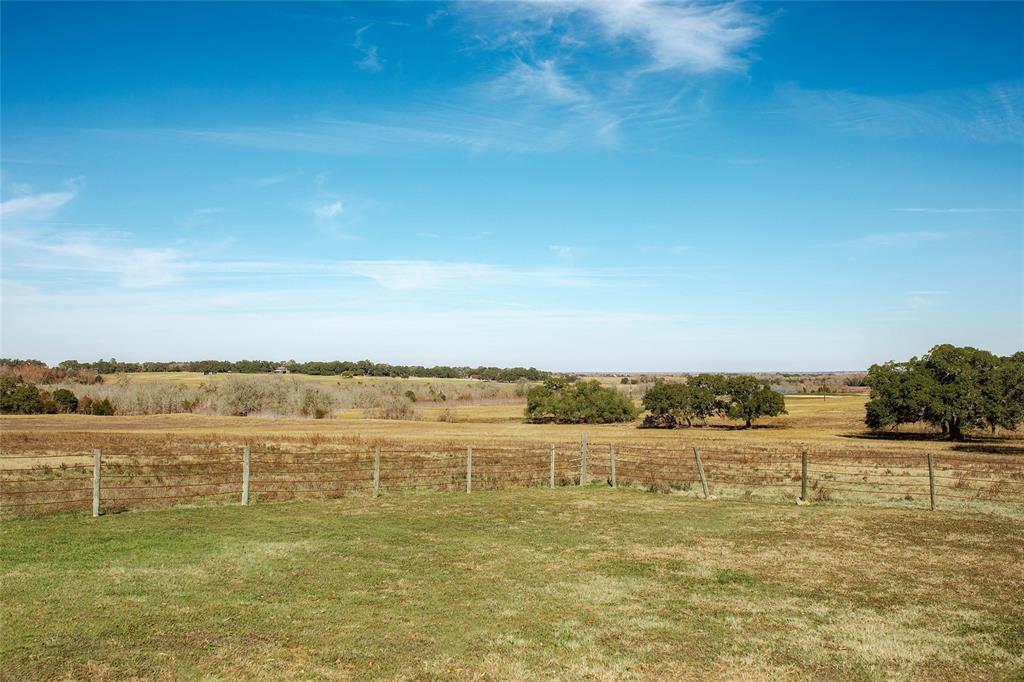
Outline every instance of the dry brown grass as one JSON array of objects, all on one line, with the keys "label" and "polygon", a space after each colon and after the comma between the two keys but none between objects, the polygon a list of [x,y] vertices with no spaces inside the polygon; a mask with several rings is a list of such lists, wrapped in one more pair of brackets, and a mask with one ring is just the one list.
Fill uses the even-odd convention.
[{"label": "dry brown grass", "polygon": [[[751,430],[716,421],[703,428],[668,430],[639,429],[633,424],[578,426],[522,423],[520,405],[467,405],[442,422],[427,408],[423,421],[367,420],[358,412],[330,420],[211,417],[193,415],[94,417],[75,415],[0,417],[0,456],[6,457],[0,479],[1,504],[16,499],[43,501],[89,495],[92,449],[103,450],[106,472],[136,476],[138,485],[155,487],[145,495],[168,495],[187,502],[205,502],[197,495],[208,493],[232,501],[239,487],[241,447],[248,446],[273,484],[262,499],[279,499],[297,495],[333,496],[368,491],[370,475],[363,464],[329,463],[333,453],[353,461],[370,456],[375,445],[384,448],[385,482],[395,488],[456,489],[465,482],[465,447],[477,449],[477,486],[540,485],[547,481],[548,443],[558,443],[557,478],[563,484],[578,478],[580,432],[586,429],[592,442],[589,473],[594,480],[610,479],[609,444],[617,444],[619,483],[695,496],[700,492],[691,447],[702,450],[713,496],[794,503],[800,490],[799,454],[808,450],[811,460],[809,497],[816,502],[852,502],[921,507],[928,504],[927,452],[937,456],[940,494],[944,507],[997,508],[1024,502],[1024,440],[1015,434],[960,443],[929,439],[922,433],[904,433],[893,439],[876,438],[862,427],[864,397],[787,397],[788,415]],[[296,458],[306,458],[308,477],[270,471],[266,466],[297,467]],[[209,473],[196,466],[195,476],[170,476],[188,469],[170,467],[172,463],[197,465],[210,463]],[[16,496],[32,489],[53,490],[53,495]],[[36,477],[53,485],[18,483]],[[164,502],[140,500],[145,506]],[[223,487],[206,484],[222,479]]]}]

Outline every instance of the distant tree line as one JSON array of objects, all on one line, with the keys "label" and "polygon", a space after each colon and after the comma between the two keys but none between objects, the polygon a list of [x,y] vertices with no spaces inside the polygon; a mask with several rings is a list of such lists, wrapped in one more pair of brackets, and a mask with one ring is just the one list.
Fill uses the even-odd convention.
[{"label": "distant tree line", "polygon": [[0,358],[0,376],[18,376],[28,382],[39,384],[53,384],[69,382],[84,384],[102,383],[102,377],[96,371],[78,363],[62,363],[57,367],[49,367],[41,361]]},{"label": "distant tree line", "polygon": [[[551,377],[551,373],[531,368],[470,367],[399,365],[372,362],[368,360],[354,361],[307,362],[256,360],[241,360],[237,361],[209,360],[174,362],[121,362],[114,359],[85,362],[70,360],[62,362],[54,369],[37,360],[4,359],[0,359],[0,369],[6,369],[10,373],[17,373],[37,383],[56,383],[84,375],[91,378],[99,375],[129,372],[217,372],[247,374],[269,373],[282,366],[290,373],[313,375],[443,378],[474,378],[502,382],[513,382],[523,379],[529,381],[541,381]],[[34,377],[25,376],[25,372],[32,372]]]},{"label": "distant tree line", "polygon": [[645,393],[642,406],[650,413],[645,417],[643,425],[649,428],[674,428],[682,425],[691,426],[696,422],[702,425],[712,416],[722,416],[743,421],[746,427],[750,427],[756,418],[786,414],[785,404],[783,396],[771,388],[767,382],[748,375],[727,376],[712,374],[700,374],[688,378],[685,383],[673,383],[659,381]]},{"label": "distant tree line", "polygon": [[1003,357],[973,347],[958,347],[946,344],[933,347],[926,355],[903,362],[890,362],[870,367],[866,380],[871,389],[871,397],[867,405],[865,422],[872,429],[894,428],[902,424],[923,422],[940,428],[943,434],[954,440],[962,440],[968,431],[987,428],[994,432],[999,428],[1016,429],[1024,422],[1024,351]]}]

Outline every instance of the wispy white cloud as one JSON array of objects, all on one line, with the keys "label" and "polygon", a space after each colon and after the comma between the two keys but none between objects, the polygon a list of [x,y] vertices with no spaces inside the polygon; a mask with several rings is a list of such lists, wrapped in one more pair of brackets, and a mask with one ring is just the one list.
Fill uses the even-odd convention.
[{"label": "wispy white cloud", "polygon": [[29,194],[8,199],[0,203],[0,215],[7,220],[26,220],[33,221],[50,219],[62,207],[76,198],[80,192],[83,182],[81,178],[72,178],[65,183],[67,189],[63,191]]},{"label": "wispy white cloud", "polygon": [[854,248],[889,247],[911,247],[946,239],[958,233],[944,231],[922,230],[918,231],[901,231],[872,233],[859,237],[820,245],[826,247]]},{"label": "wispy white cloud", "polygon": [[175,285],[212,287],[211,295],[224,283],[251,285],[282,277],[294,282],[365,280],[389,291],[418,291],[445,290],[455,292],[478,291],[487,288],[557,287],[638,286],[667,277],[689,277],[674,269],[640,268],[579,268],[572,265],[569,247],[552,247],[556,255],[569,255],[568,262],[558,267],[511,266],[477,262],[430,260],[260,260],[232,259],[212,260],[182,246],[140,245],[132,234],[104,232],[66,234],[57,232],[5,230],[3,234],[5,277],[16,282],[51,282],[64,279],[61,273],[69,275],[81,285],[91,283],[98,287],[97,276],[119,287],[131,290]]},{"label": "wispy white cloud", "polygon": [[1024,136],[1024,82],[997,83],[986,87],[928,92],[903,96],[885,97],[841,91],[806,90],[795,86],[783,87],[778,94],[789,112],[800,118],[841,130],[864,134],[898,137],[952,137],[987,143],[1011,142],[1018,143]]},{"label": "wispy white cloud", "polygon": [[229,209],[222,207],[202,207],[193,209],[186,215],[182,221],[183,225],[187,227],[196,227],[209,224],[214,217],[228,212]]},{"label": "wispy white cloud", "polygon": [[555,103],[577,103],[591,100],[589,94],[577,87],[555,64],[553,60],[543,60],[535,65],[517,59],[509,71],[491,83],[489,87],[493,95],[499,98],[516,97],[524,97],[532,99],[540,99]]},{"label": "wispy white cloud", "polygon": [[602,0],[581,5],[583,11],[589,13],[609,37],[629,41],[649,55],[650,61],[646,69],[650,71],[674,70],[699,73],[740,69],[746,64],[742,53],[761,33],[764,20],[739,3],[712,4],[700,2],[663,2],[648,0]]},{"label": "wispy white cloud", "polygon": [[903,295],[906,306],[914,310],[918,310],[932,307],[936,305],[941,297],[946,296],[949,292],[942,290],[922,290],[907,292]]},{"label": "wispy white cloud", "polygon": [[279,125],[182,130],[159,130],[139,132],[101,131],[105,134],[120,137],[139,135],[189,139],[227,145],[345,156],[402,156],[440,149],[457,149],[472,153],[488,152],[509,153],[553,153],[571,146],[606,147],[610,138],[600,130],[610,121],[594,122],[584,126],[577,118],[552,121],[537,112],[521,116],[498,114],[488,107],[473,105],[462,106],[425,104],[410,112],[378,112],[375,122],[349,119],[325,119],[287,123]]},{"label": "wispy white cloud", "polygon": [[362,53],[363,57],[359,60],[355,62],[356,66],[365,70],[375,72],[379,71],[383,68],[378,53],[378,48],[376,45],[367,43],[364,39],[364,35],[368,29],[372,28],[372,24],[368,24],[356,30],[353,45],[354,48]]},{"label": "wispy white cloud", "polygon": [[108,275],[119,285],[129,289],[154,287],[175,283],[188,268],[184,253],[174,248],[152,248],[133,245],[128,235],[118,233],[92,234],[30,234],[4,231],[3,240],[5,251],[5,269],[26,270],[44,274],[68,272]]},{"label": "wispy white cloud", "polygon": [[245,183],[259,188],[264,188],[284,183],[298,176],[299,173],[294,172],[292,173],[285,173],[258,178],[250,180]]},{"label": "wispy white cloud", "polygon": [[551,245],[547,248],[560,259],[568,262],[572,262],[575,255],[575,251],[574,247],[562,245]]},{"label": "wispy white cloud", "polygon": [[[674,3],[634,0],[597,2],[468,3],[454,7],[471,52],[478,49],[498,51],[505,59],[479,60],[477,74],[461,86],[420,101],[408,97],[404,108],[339,118],[325,117],[258,126],[152,131],[143,134],[166,135],[223,144],[335,155],[406,155],[438,149],[459,149],[472,153],[553,153],[572,147],[617,148],[630,133],[643,130],[645,134],[678,134],[678,128],[703,107],[704,93],[688,85],[688,79],[743,68],[745,51],[762,30],[763,19],[745,4],[710,5],[698,2]],[[353,45],[364,54],[359,66],[375,71],[384,64],[367,35],[377,22],[357,28]],[[631,53],[630,68],[601,68],[582,54],[607,49]]]},{"label": "wispy white cloud", "polygon": [[646,73],[664,71],[704,74],[716,71],[741,69],[745,63],[744,53],[763,30],[764,18],[742,3],[667,2],[660,0],[593,0],[589,2],[472,3],[461,4],[462,15],[472,21],[471,35],[477,45],[489,49],[513,49],[536,51],[547,46],[567,54],[587,48],[633,49],[642,63],[637,71]]},{"label": "wispy white cloud", "polygon": [[335,219],[344,212],[343,202],[339,200],[335,200],[315,206],[313,210],[313,214],[318,220],[327,221]]}]

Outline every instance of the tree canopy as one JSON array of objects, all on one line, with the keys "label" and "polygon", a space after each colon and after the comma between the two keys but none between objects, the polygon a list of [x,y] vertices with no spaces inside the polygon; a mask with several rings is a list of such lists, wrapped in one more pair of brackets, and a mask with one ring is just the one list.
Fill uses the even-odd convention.
[{"label": "tree canopy", "polygon": [[865,424],[874,429],[893,428],[906,423],[924,422],[939,427],[950,439],[961,440],[968,431],[987,427],[994,431],[999,427],[1014,429],[1024,421],[1024,351],[1004,358],[974,347],[960,347],[947,344],[935,346],[925,356],[902,362],[890,362],[870,367],[866,381],[871,388],[871,397],[866,408]]},{"label": "tree canopy", "polygon": [[744,421],[746,427],[750,427],[755,419],[766,416],[775,416],[786,413],[783,396],[771,389],[767,383],[751,376],[742,375],[731,377],[709,374],[701,374],[689,378],[685,383],[657,382],[643,397],[643,406],[650,412],[644,421],[644,426],[656,428],[674,428],[685,422],[687,426],[692,426],[695,419],[703,423],[712,416],[721,415]]},{"label": "tree canopy", "polygon": [[530,422],[583,423],[607,423],[633,421],[639,412],[631,399],[613,388],[604,387],[596,380],[571,382],[564,378],[558,377],[547,380],[541,385],[531,388],[527,395],[526,420]]}]

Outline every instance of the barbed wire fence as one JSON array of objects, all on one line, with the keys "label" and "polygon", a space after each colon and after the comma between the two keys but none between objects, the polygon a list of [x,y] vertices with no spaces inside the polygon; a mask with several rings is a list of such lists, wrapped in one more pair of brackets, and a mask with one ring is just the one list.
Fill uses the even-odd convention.
[{"label": "barbed wire fence", "polygon": [[19,516],[61,512],[111,513],[164,506],[218,502],[248,504],[307,498],[331,498],[354,494],[385,495],[416,491],[472,492],[519,487],[550,487],[589,485],[627,486],[686,495],[701,499],[743,499],[792,502],[906,505],[927,509],[956,508],[1024,511],[1024,457],[982,454],[796,449],[658,446],[590,442],[585,433],[578,443],[531,443],[460,447],[421,445],[355,447],[324,451],[290,451],[274,448],[208,451],[197,453],[99,450],[62,453],[0,454],[0,513]]}]

